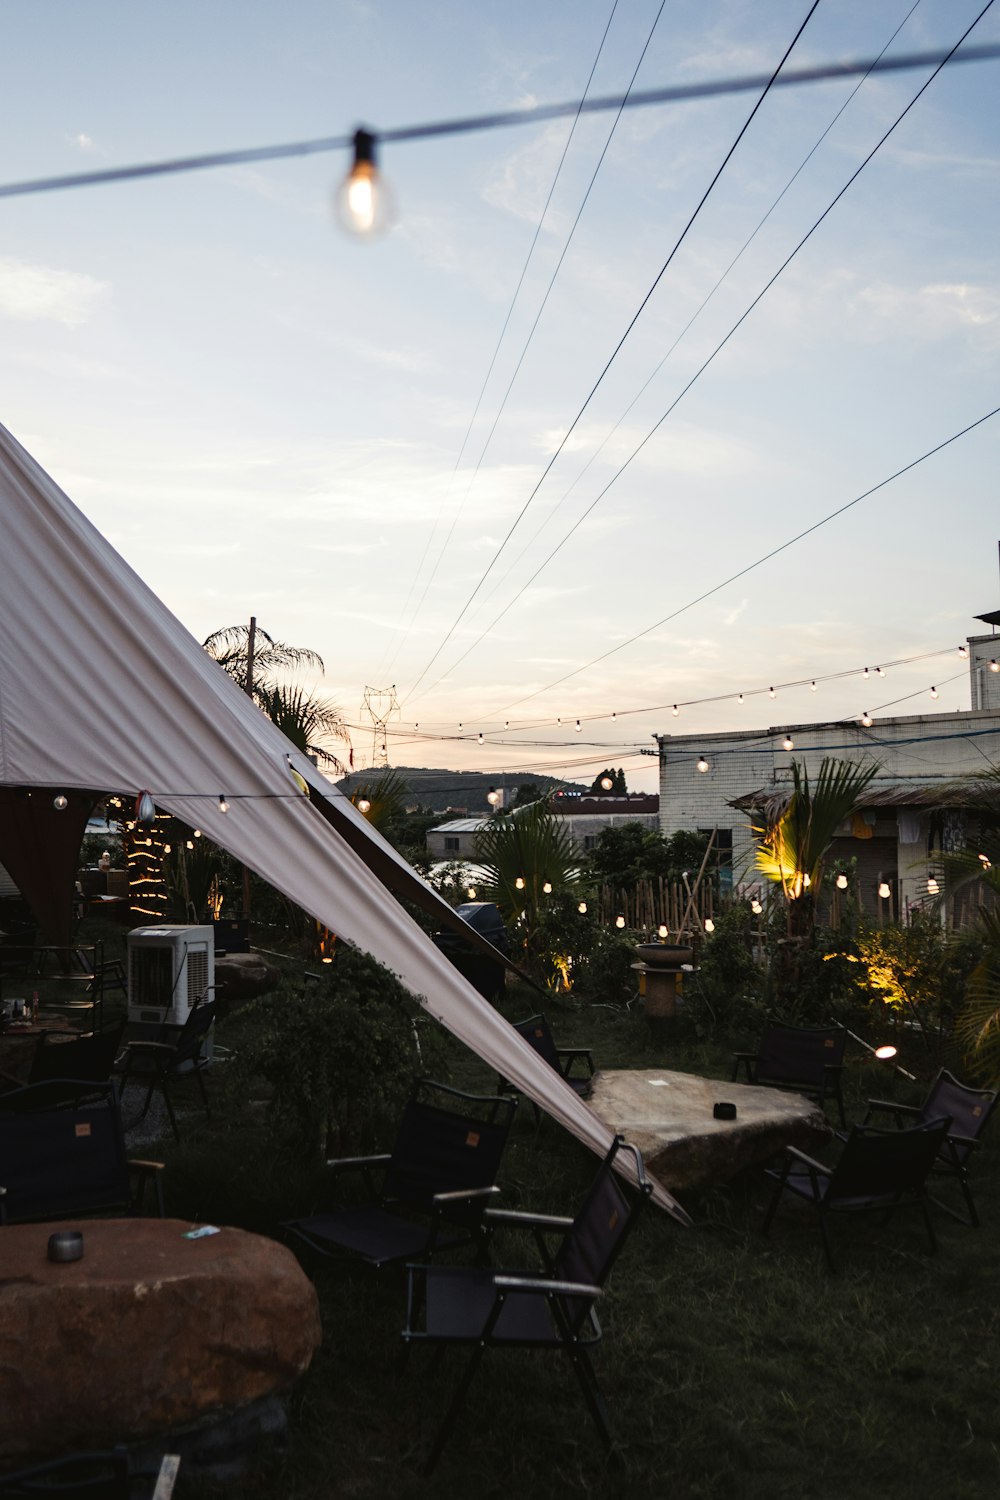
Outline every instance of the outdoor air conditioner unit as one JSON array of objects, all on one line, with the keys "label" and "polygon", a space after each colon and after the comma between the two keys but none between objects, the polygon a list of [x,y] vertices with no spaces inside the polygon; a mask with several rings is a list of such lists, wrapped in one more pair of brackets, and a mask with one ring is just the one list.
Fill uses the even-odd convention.
[{"label": "outdoor air conditioner unit", "polygon": [[182,1026],[199,999],[212,999],[214,991],[214,931],[209,925],[165,925],[133,929],[127,936],[128,1018],[131,1028],[168,1025]]}]

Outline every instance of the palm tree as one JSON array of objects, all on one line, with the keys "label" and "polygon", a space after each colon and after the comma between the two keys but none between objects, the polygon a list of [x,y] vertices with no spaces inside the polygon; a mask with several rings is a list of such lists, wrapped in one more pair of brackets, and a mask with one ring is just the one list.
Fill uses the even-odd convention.
[{"label": "palm tree", "polygon": [[[254,622],[250,625],[236,625],[215,630],[202,644],[204,648],[246,692],[249,680],[256,696],[257,681],[267,682],[270,673],[288,669],[307,668],[321,673],[325,670],[323,661],[319,654],[309,648],[300,648],[276,640]],[[253,639],[253,660],[251,673],[250,652],[251,635]]]},{"label": "palm tree", "polygon": [[340,774],[344,773],[345,767],[335,754],[324,746],[324,739],[334,738],[343,741],[347,739],[340,709],[333,703],[307,692],[300,685],[262,684],[255,690],[254,698],[260,708],[295,746],[315,761]]},{"label": "palm tree", "polygon": [[476,842],[476,861],[483,869],[485,877],[476,881],[484,895],[497,904],[506,921],[516,925],[524,945],[530,952],[541,910],[548,896],[581,885],[584,880],[569,834],[544,803],[535,803],[511,816],[492,819],[478,835]]},{"label": "palm tree", "polygon": [[788,937],[808,940],[815,926],[815,897],[821,887],[826,857],[840,824],[858,810],[862,795],[878,770],[877,763],[859,764],[824,756],[814,785],[810,785],[808,772],[796,762],[792,762],[792,791],[787,797],[775,798],[758,811],[752,830],[759,841],[755,856],[756,869],[768,880],[780,886],[787,905]]}]

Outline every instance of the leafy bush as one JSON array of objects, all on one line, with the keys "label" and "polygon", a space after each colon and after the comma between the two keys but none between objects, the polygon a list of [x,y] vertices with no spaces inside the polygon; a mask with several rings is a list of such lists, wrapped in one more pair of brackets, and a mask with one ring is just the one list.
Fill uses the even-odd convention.
[{"label": "leafy bush", "polygon": [[248,1033],[229,1067],[232,1085],[245,1100],[261,1079],[270,1087],[270,1117],[285,1144],[299,1153],[366,1151],[393,1126],[416,1074],[440,1071],[440,1041],[428,1026],[417,1030],[418,1005],[399,979],[369,955],[340,943],[334,964],[324,967],[320,980],[303,991],[289,983],[240,1012]]}]

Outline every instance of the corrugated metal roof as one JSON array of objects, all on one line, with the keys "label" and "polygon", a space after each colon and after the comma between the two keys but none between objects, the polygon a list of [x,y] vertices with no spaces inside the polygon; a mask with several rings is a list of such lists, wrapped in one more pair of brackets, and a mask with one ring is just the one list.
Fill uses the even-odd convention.
[{"label": "corrugated metal roof", "polygon": [[490,820],[486,818],[458,818],[436,826],[428,830],[429,833],[447,833],[451,834],[475,832],[487,826]]},{"label": "corrugated metal roof", "polygon": [[[869,786],[859,799],[858,807],[918,808],[971,807],[977,804],[976,788],[963,780],[950,780],[936,783],[896,783]],[[792,789],[790,785],[762,788],[732,800],[727,804],[741,811],[760,811],[768,820],[777,815],[788,802]]]}]

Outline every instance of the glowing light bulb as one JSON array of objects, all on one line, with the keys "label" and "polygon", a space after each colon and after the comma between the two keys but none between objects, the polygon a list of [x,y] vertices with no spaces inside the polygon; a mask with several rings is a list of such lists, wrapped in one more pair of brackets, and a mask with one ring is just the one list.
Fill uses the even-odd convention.
[{"label": "glowing light bulb", "polygon": [[709,765],[704,755],[701,755],[696,764],[697,771],[704,774],[709,770]]},{"label": "glowing light bulb", "polygon": [[194,845],[193,840],[187,840],[184,847],[188,850],[194,850]]},{"label": "glowing light bulb", "polygon": [[1000,671],[1000,663],[995,659],[991,659],[989,663],[989,670],[992,672],[996,672]]},{"label": "glowing light bulb", "polygon": [[218,805],[219,812],[223,814],[228,813],[229,809],[229,804],[224,794],[219,794]]},{"label": "glowing light bulb", "polygon": [[930,689],[930,695],[932,699],[937,699],[939,695],[936,686],[932,685]]},{"label": "glowing light bulb", "polygon": [[751,902],[751,911],[756,915],[761,914],[763,908],[761,902],[755,897]]},{"label": "glowing light bulb", "polygon": [[967,646],[961,645],[958,649],[958,655],[960,659],[964,660],[968,659],[969,654]]},{"label": "glowing light bulb", "polygon": [[391,192],[377,168],[376,161],[375,140],[371,133],[359,129],[354,136],[354,159],[350,170],[337,194],[338,216],[343,227],[358,237],[371,238],[389,227],[395,215]]},{"label": "glowing light bulb", "polygon": [[544,894],[551,894],[552,890],[552,885],[550,881],[546,880],[543,884],[542,889]]},{"label": "glowing light bulb", "polygon": [[661,941],[665,941],[668,936],[668,927],[664,924],[659,924],[657,931],[657,936]]},{"label": "glowing light bulb", "polygon": [[195,828],[193,831],[193,837],[197,839],[203,836],[201,828]]},{"label": "glowing light bulb", "polygon": [[478,737],[478,745],[484,745],[484,737],[482,732],[479,732]]},{"label": "glowing light bulb", "polygon": [[836,888],[840,890],[846,890],[848,887],[848,877],[843,871],[837,874],[835,882]]},{"label": "glowing light bulb", "polygon": [[580,901],[578,904],[578,913],[582,915],[587,913],[588,907],[586,901]]},{"label": "glowing light bulb", "polygon": [[703,925],[704,931],[708,934],[715,932],[715,922],[710,918],[705,918]]},{"label": "glowing light bulb", "polygon": [[467,893],[470,899],[471,900],[475,900],[477,894],[475,886],[469,886],[467,889]]},{"label": "glowing light bulb", "polygon": [[168,843],[163,845],[163,850],[164,854],[170,854],[172,851],[172,846]]},{"label": "glowing light bulb", "polygon": [[371,805],[370,800],[366,798],[360,798],[356,804],[358,809],[362,814],[366,814],[370,811]]},{"label": "glowing light bulb", "polygon": [[870,675],[868,666],[866,666],[863,671],[862,677],[866,683],[869,679]]},{"label": "glowing light bulb", "polygon": [[600,786],[603,791],[610,791],[613,786],[613,782],[611,778],[607,776],[601,777]]},{"label": "glowing light bulb", "polygon": [[60,793],[56,795],[53,801],[53,808],[57,811],[65,811],[68,805],[68,799],[65,794]]},{"label": "glowing light bulb", "polygon": [[678,716],[680,711],[678,706],[675,702],[672,707],[672,716]]},{"label": "glowing light bulb", "polygon": [[577,718],[575,725],[575,729],[577,733],[581,733],[581,721]]},{"label": "glowing light bulb", "polygon": [[740,692],[737,697],[737,701],[740,705],[744,703],[744,696],[742,692]]},{"label": "glowing light bulb", "polygon": [[783,741],[783,749],[786,751],[791,751],[794,747],[794,743],[792,738],[790,735],[786,735]]},{"label": "glowing light bulb", "polygon": [[817,690],[817,685],[815,680],[810,681],[810,687],[811,691],[816,692]]},{"label": "glowing light bulb", "polygon": [[515,888],[522,891],[525,887],[525,880],[521,875],[515,878]]},{"label": "glowing light bulb", "polygon": [[769,688],[769,696],[772,700],[776,698],[776,691],[772,684]]},{"label": "glowing light bulb", "polygon": [[623,929],[626,925],[626,920],[624,915],[619,914],[615,920],[615,925],[617,929]]},{"label": "glowing light bulb", "polygon": [[927,882],[927,890],[929,895],[935,895],[939,893],[939,884],[935,877],[929,875]]},{"label": "glowing light bulb", "polygon": [[871,727],[873,721],[871,715],[865,710],[861,717],[861,722],[864,727]]},{"label": "glowing light bulb", "polygon": [[876,675],[881,677],[885,677],[886,673],[885,669],[881,666],[877,666],[875,669]]},{"label": "glowing light bulb", "polygon": [[881,899],[885,900],[889,898],[891,893],[889,883],[883,880],[879,882],[878,890],[878,894]]},{"label": "glowing light bulb", "polygon": [[874,1051],[874,1056],[880,1060],[889,1060],[893,1058],[897,1055],[897,1048],[893,1045],[889,1044],[886,1044],[875,1047]]},{"label": "glowing light bulb", "polygon": [[496,789],[491,787],[487,794],[487,800],[490,805],[495,808],[500,803],[500,794]]}]

